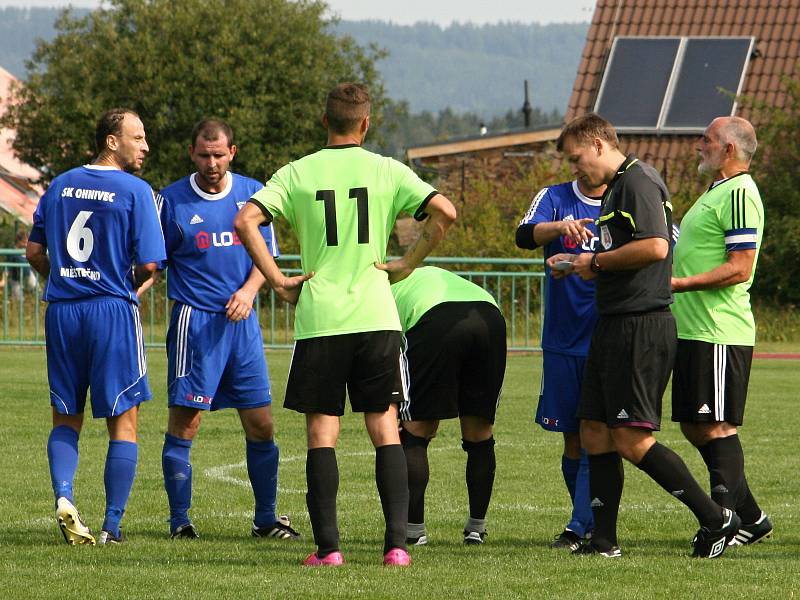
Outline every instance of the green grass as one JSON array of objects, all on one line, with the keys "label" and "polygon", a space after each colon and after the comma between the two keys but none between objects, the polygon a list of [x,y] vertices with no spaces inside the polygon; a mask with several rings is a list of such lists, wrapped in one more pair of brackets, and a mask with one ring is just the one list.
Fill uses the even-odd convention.
[{"label": "green grass", "polygon": [[[345,415],[338,452],[341,473],[339,516],[343,550],[348,564],[338,569],[311,570],[298,565],[313,547],[304,498],[304,424],[301,416],[280,408],[289,357],[288,352],[267,352],[275,387],[277,436],[282,452],[280,510],[291,514],[304,539],[298,544],[250,538],[252,500],[244,465],[244,443],[235,411],[207,415],[193,450],[195,492],[192,516],[202,535],[201,540],[172,542],[167,539],[166,502],[159,462],[167,413],[165,405],[165,357],[162,351],[149,351],[151,385],[155,396],[141,411],[139,471],[123,525],[128,541],[120,547],[66,547],[54,522],[45,445],[50,426],[44,349],[1,347],[0,364],[2,419],[0,423],[0,598],[328,598],[684,598],[688,597],[786,598],[798,593],[800,546],[796,437],[800,424],[796,400],[800,374],[794,361],[758,360],[754,363],[746,426],[742,430],[751,487],[777,527],[774,539],[753,547],[737,548],[715,562],[689,559],[689,542],[697,526],[688,510],[629,464],[618,532],[625,556],[620,560],[568,556],[547,547],[568,519],[568,498],[560,476],[560,436],[544,432],[531,422],[539,386],[539,355],[511,355],[496,429],[498,470],[489,520],[489,542],[481,548],[461,545],[461,530],[466,514],[464,462],[455,421],[445,422],[430,451],[432,479],[426,503],[430,546],[411,549],[415,565],[406,571],[381,568],[382,517],[374,483],[373,454],[359,416]],[[100,527],[103,508],[102,472],[107,440],[103,422],[86,421],[81,439],[81,458],[75,490],[78,505],[91,528]],[[681,454],[704,485],[708,478],[698,455],[670,422],[657,437]]]}]

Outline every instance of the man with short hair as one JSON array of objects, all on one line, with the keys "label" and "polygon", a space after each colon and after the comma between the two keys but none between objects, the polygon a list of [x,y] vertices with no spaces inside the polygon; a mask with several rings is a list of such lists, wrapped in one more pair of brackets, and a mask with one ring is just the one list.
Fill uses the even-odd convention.
[{"label": "man with short hair", "polygon": [[406,457],[409,486],[409,503],[408,544],[425,545],[428,541],[424,518],[425,493],[429,479],[427,447],[437,432],[440,420],[459,417],[462,436],[462,449],[468,454],[465,475],[469,504],[469,514],[463,529],[463,542],[468,545],[482,545],[486,537],[486,515],[491,497],[496,467],[493,428],[505,371],[506,359],[506,324],[494,298],[483,288],[447,270],[429,266],[415,269],[408,277],[392,285],[391,290],[397,306],[406,341],[408,399],[400,405],[401,430],[400,437]]},{"label": "man with short hair", "polygon": [[[263,186],[255,180],[228,170],[237,150],[230,125],[219,119],[204,119],[193,128],[189,153],[197,171],[163,189],[161,210],[169,270],[168,295],[174,302],[167,338],[169,420],[162,453],[162,466],[170,510],[170,538],[195,538],[200,537],[188,514],[192,496],[191,448],[205,411],[236,407],[245,435],[247,468],[255,499],[252,536],[292,540],[299,537],[286,516],[275,516],[279,450],[274,441],[270,385],[260,326],[252,304],[265,281],[233,230],[233,221],[240,207]],[[259,229],[272,256],[278,256],[278,247],[271,224]]]},{"label": "man with short hair", "polygon": [[[589,538],[594,527],[589,494],[589,459],[580,442],[579,423],[576,414],[591,334],[597,320],[597,313],[594,300],[595,282],[574,277],[553,278],[551,266],[545,264],[544,321],[542,332],[542,375],[536,422],[547,431],[563,432],[564,448],[561,463],[563,477],[573,505],[570,521],[550,546],[572,551],[578,548],[582,540]],[[595,252],[599,240],[592,230],[600,212],[601,198],[607,186],[588,187],[582,180],[577,180],[547,187],[537,193],[515,232],[517,247],[533,250],[543,246],[545,259],[560,253],[569,254],[572,260],[580,253]]]},{"label": "man with short hair", "polygon": [[95,537],[83,521],[74,504],[73,483],[78,463],[78,439],[81,431],[87,391],[91,390],[92,415],[105,418],[110,439],[104,473],[106,497],[105,517],[97,544],[122,543],[120,524],[134,480],[138,458],[137,423],[139,403],[151,399],[136,288],[155,271],[157,264],[165,258],[164,244],[152,191],[149,185],[132,174],[140,170],[148,148],[143,124],[134,111],[117,107],[100,116],[96,129],[97,156],[92,164],[77,167],[55,178],[41,199],[35,213],[26,253],[31,266],[48,281],[43,298],[49,303],[46,314],[46,347],[53,425],[47,448],[58,523],[67,544],[95,544]]},{"label": "man with short hair", "polygon": [[[598,221],[599,251],[577,255],[567,270],[553,272],[556,277],[574,273],[587,280],[596,278],[596,299],[599,318],[592,335],[579,408],[581,443],[590,456],[590,486],[595,529],[591,540],[575,551],[612,558],[621,556],[616,529],[623,484],[622,457],[630,461],[691,509],[701,526],[693,541],[693,556],[713,558],[722,554],[741,523],[735,512],[719,506],[703,492],[678,454],[657,442],[652,433],[660,428],[661,403],[675,355],[676,337],[675,322],[669,310],[671,295],[671,205],[666,187],[654,168],[620,152],[614,126],[591,112],[568,123],[556,143],[579,180],[590,186],[607,185]],[[568,254],[556,254],[546,261],[552,269],[561,261],[573,258]]]},{"label": "man with short hair", "polygon": [[732,544],[753,544],[770,536],[774,527],[756,502],[749,488],[744,469],[744,456],[737,429],[742,424],[755,337],[755,326],[748,293],[753,280],[764,227],[764,211],[758,189],[748,171],[757,143],[755,131],[749,122],[739,117],[719,117],[710,123],[696,146],[700,156],[699,173],[713,177],[714,182],[689,210],[681,222],[682,232],[675,250],[672,287],[676,295],[672,310],[677,323],[678,341],[672,388],[673,420],[679,422],[686,438],[698,449],[708,468],[712,499],[736,512],[743,522]]},{"label": "man with short hair", "polygon": [[[308,489],[306,498],[317,548],[303,563],[309,566],[342,565],[336,514],[336,501],[339,479],[335,449],[347,391],[354,411],[364,413],[365,425],[376,451],[376,479],[385,518],[384,565],[408,566],[411,562],[406,549],[408,502],[407,469],[397,427],[397,403],[403,399],[400,358],[401,328],[389,285],[407,276],[439,242],[455,217],[455,209],[450,202],[401,163],[366,151],[361,146],[369,127],[370,97],[365,87],[345,82],[329,92],[322,121],[328,132],[327,147],[281,168],[238,214],[235,224],[238,234],[269,283],[285,299],[296,304],[294,349],[284,405],[306,415],[308,450],[306,466]],[[304,275],[287,279],[278,269],[257,229],[270,221],[282,214],[299,237]],[[402,258],[384,264],[387,242],[396,217],[402,211],[425,221],[420,238]]]}]

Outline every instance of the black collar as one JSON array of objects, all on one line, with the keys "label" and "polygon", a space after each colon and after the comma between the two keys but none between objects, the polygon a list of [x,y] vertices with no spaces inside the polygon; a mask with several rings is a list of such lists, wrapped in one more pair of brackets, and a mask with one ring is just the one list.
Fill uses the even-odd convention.
[{"label": "black collar", "polygon": [[345,144],[333,145],[325,146],[324,149],[342,149],[356,147],[360,147],[360,145],[355,143],[351,143],[349,144]]}]

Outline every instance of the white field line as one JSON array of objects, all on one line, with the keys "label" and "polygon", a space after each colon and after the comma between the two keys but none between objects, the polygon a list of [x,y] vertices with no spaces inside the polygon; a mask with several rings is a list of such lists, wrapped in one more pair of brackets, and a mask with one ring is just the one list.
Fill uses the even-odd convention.
[{"label": "white field line", "polygon": [[[205,476],[218,481],[248,488],[252,486],[247,478],[239,478],[229,473],[239,469],[246,469],[246,461],[241,461],[237,463],[208,467],[202,471]],[[337,458],[374,456],[374,450],[369,451],[337,452]],[[429,447],[429,452],[440,452],[461,451],[460,446],[447,446],[442,445]],[[280,457],[280,463],[292,463],[305,460],[306,455],[289,455]],[[546,444],[532,443],[506,443],[496,445],[498,449],[517,446],[532,447]],[[279,494],[305,494],[306,490],[279,487]]]}]

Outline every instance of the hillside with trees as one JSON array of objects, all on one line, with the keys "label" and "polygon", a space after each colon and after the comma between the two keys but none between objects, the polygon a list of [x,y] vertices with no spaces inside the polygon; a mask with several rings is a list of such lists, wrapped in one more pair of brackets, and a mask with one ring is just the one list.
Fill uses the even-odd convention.
[{"label": "hillside with trees", "polygon": [[[405,101],[408,113],[415,114],[426,111],[434,115],[449,108],[452,115],[471,113],[482,123],[503,116],[510,110],[517,111],[523,104],[523,79],[529,79],[531,87],[531,105],[545,113],[557,112],[563,114],[583,47],[588,23],[539,25],[535,24],[505,23],[486,25],[457,24],[444,28],[428,23],[403,26],[377,21],[341,21],[331,26],[332,32],[352,37],[361,46],[376,45],[386,53],[375,64],[384,81],[387,96],[397,102]],[[32,56],[37,38],[49,42],[56,34],[55,23],[62,9],[0,7],[0,65],[19,78],[25,78],[25,61]],[[88,14],[87,9],[72,9],[71,14],[76,17]]]}]

